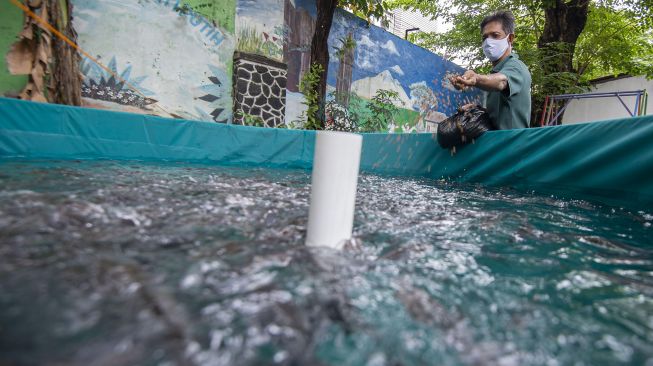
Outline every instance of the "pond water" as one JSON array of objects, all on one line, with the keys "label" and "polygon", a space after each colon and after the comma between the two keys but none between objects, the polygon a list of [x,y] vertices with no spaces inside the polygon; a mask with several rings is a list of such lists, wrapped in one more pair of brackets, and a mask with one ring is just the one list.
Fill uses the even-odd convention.
[{"label": "pond water", "polygon": [[102,161],[66,162],[1,160],[0,169],[0,364],[139,365],[479,365],[575,365],[653,364],[653,212],[633,211],[586,202],[450,182],[364,175],[360,177],[354,228],[357,244],[342,252],[308,249],[303,245],[310,189],[310,172],[166,163],[162,164]]}]

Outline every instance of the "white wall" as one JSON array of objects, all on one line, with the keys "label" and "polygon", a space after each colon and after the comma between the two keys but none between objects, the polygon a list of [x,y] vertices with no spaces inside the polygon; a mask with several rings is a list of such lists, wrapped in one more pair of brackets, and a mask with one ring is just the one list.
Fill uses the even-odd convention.
[{"label": "white wall", "polygon": [[[594,121],[629,117],[628,113],[619,100],[615,97],[600,98],[573,100],[565,111],[562,124],[569,124]],[[642,76],[630,77],[616,79],[595,84],[590,92],[604,92],[627,91],[640,90],[644,89],[648,91],[649,95],[647,107],[647,115],[653,114],[653,80],[647,80]],[[635,104],[635,97],[621,97],[632,112]]]}]

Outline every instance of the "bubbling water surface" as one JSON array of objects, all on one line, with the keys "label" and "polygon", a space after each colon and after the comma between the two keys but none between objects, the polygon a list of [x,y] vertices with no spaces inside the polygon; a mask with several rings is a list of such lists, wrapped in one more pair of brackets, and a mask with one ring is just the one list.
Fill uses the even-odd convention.
[{"label": "bubbling water surface", "polygon": [[447,364],[548,365],[653,364],[653,215],[577,201],[449,182],[362,175],[359,182],[354,230],[357,246],[341,252],[306,248],[303,244],[310,191],[310,173],[302,171],[104,161],[68,162],[3,160],[0,167],[0,364],[129,365],[133,364],[188,365],[402,365]]}]

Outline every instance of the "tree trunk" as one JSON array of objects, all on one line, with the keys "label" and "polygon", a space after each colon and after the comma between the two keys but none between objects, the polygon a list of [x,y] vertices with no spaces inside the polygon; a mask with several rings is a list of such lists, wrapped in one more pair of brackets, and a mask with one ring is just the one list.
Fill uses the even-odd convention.
[{"label": "tree trunk", "polygon": [[[541,52],[542,58],[542,67],[545,75],[550,75],[558,73],[577,73],[573,66],[573,60],[576,43],[586,24],[588,14],[589,0],[572,0],[568,2],[561,0],[552,0],[544,10],[545,16],[545,23],[543,31],[538,41],[538,48]],[[543,84],[543,95],[561,94],[565,92],[564,84],[560,83],[561,77],[548,77]],[[533,109],[531,117],[532,125],[539,125],[543,100],[532,100]]]},{"label": "tree trunk", "polygon": [[319,83],[314,91],[317,95],[320,106],[318,110],[316,118],[320,122],[322,127],[324,127],[324,109],[323,107],[326,95],[327,77],[329,60],[328,39],[335,11],[338,4],[338,0],[316,0],[317,12],[317,16],[315,30],[311,45],[311,65],[317,63],[323,67],[323,71],[320,77]]},{"label": "tree trunk", "polygon": [[538,48],[553,58],[550,62],[546,62],[544,67],[552,67],[552,71],[559,72],[574,72],[572,63],[576,43],[586,24],[588,13],[589,0],[573,0],[569,2],[565,2],[562,0],[556,0],[551,6],[544,9],[545,15],[545,23],[543,31],[538,41]]},{"label": "tree trunk", "polygon": [[[50,28],[30,17],[24,14],[24,25],[17,42],[13,44],[6,56],[9,71],[13,74],[24,74],[29,75],[27,83],[18,97],[25,100],[63,104],[79,106],[81,102],[81,75],[79,71],[80,57],[77,52],[51,32]],[[46,0],[27,2],[26,6],[40,17],[43,22],[47,23],[66,36],[73,42],[77,41],[75,32],[72,26],[72,7],[71,0]]]},{"label": "tree trunk", "polygon": [[[81,90],[82,78],[79,70],[79,66],[81,59],[80,55],[71,47],[62,40],[53,36],[52,42],[53,68],[52,72],[50,101],[59,104],[81,106]],[[50,16],[53,26],[71,40],[77,44],[77,34],[73,28],[72,23],[72,16],[73,6],[71,1],[50,0]]]}]

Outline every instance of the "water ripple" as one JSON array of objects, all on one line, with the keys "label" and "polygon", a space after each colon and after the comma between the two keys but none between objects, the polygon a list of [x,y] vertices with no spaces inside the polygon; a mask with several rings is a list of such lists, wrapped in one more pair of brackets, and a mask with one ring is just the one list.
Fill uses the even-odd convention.
[{"label": "water ripple", "polygon": [[166,163],[1,161],[0,203],[0,364],[155,364],[240,365],[278,364],[355,365],[470,365],[645,364],[653,362],[653,233],[651,212],[634,212],[577,200],[566,200],[471,184],[365,175],[360,176],[352,244],[343,253],[303,246],[307,220],[310,174],[303,171],[249,169]]}]

